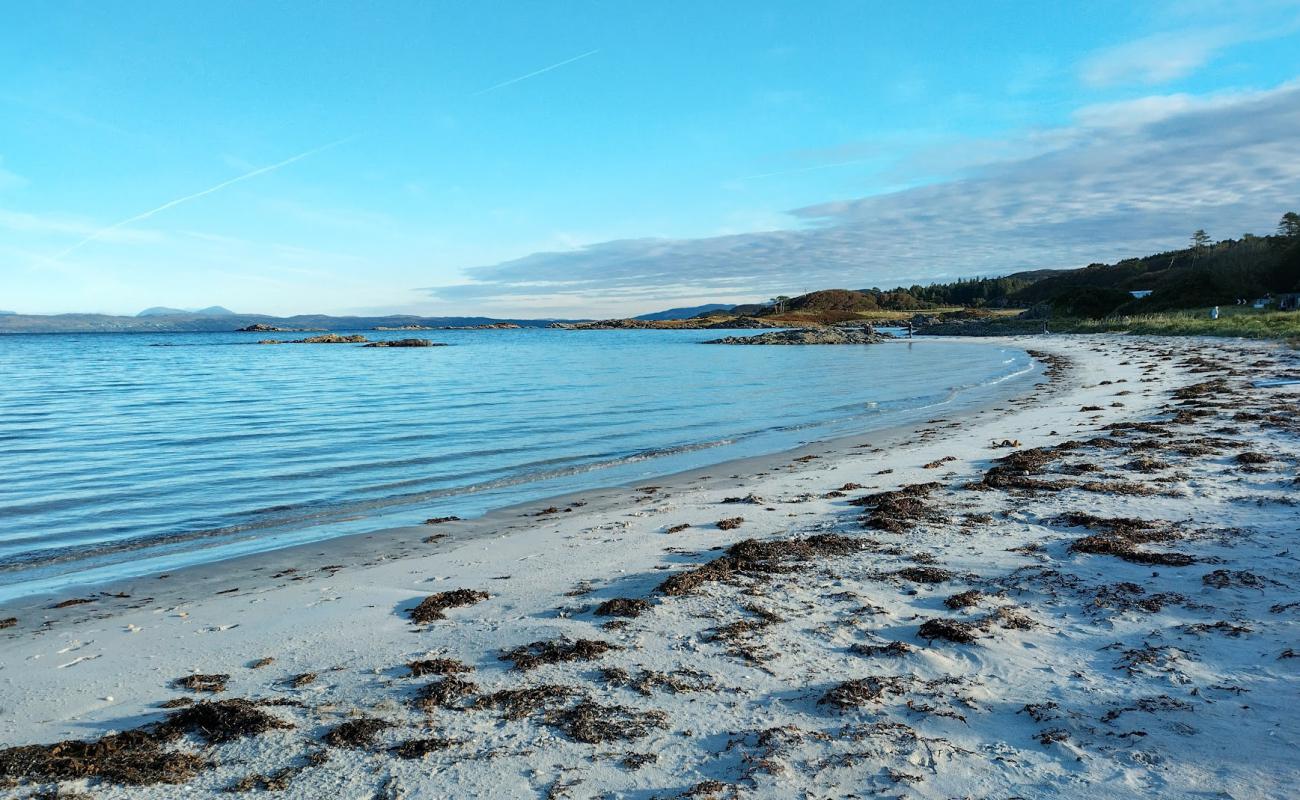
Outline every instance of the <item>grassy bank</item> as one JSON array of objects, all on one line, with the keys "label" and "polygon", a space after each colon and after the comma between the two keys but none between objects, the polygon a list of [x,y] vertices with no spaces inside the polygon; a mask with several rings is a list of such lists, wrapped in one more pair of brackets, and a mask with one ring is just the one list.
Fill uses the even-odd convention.
[{"label": "grassy bank", "polygon": [[1136,316],[1121,316],[1095,320],[1087,319],[1064,320],[1051,323],[1051,329],[1063,332],[1090,332],[1125,331],[1137,334],[1241,337],[1245,338],[1300,339],[1300,312],[1261,312],[1252,310],[1223,309],[1219,319],[1211,319],[1208,308],[1190,311],[1173,312]]},{"label": "grassy bank", "polygon": [[[1259,311],[1252,308],[1222,308],[1219,319],[1211,319],[1209,308],[1131,316],[1115,316],[1098,319],[1076,318],[1054,318],[1046,321],[1047,329],[1054,333],[1082,333],[1121,332],[1150,335],[1235,337],[1259,339],[1282,339],[1300,345],[1300,312]],[[1013,318],[995,318],[966,324],[948,323],[927,328],[924,333],[943,335],[1005,335],[1043,332],[1044,321]]]}]

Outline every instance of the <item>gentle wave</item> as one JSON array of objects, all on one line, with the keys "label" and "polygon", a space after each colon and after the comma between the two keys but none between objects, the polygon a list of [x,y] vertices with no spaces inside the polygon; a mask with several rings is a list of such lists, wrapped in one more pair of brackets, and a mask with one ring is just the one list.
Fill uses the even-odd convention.
[{"label": "gentle wave", "polygon": [[562,491],[632,480],[907,421],[935,407],[973,399],[1035,369],[1022,351],[960,342],[903,342],[863,348],[736,348],[700,346],[710,331],[628,331],[582,332],[527,330],[507,334],[437,331],[454,348],[361,352],[347,345],[233,348],[249,341],[240,334],[17,336],[0,338],[0,372],[7,377],[0,406],[0,464],[8,478],[0,488],[0,599],[84,576],[117,575],[164,557],[170,564],[193,562],[453,513],[463,516]]}]

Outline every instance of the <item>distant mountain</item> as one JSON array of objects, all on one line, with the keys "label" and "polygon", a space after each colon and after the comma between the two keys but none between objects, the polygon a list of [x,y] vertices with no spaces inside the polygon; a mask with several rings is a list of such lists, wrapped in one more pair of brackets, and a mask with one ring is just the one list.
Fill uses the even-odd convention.
[{"label": "distant mountain", "polygon": [[139,312],[136,317],[193,316],[209,317],[218,316],[234,316],[235,312],[220,306],[212,306],[202,309],[194,310],[165,307],[152,307]]},{"label": "distant mountain", "polygon": [[687,319],[707,314],[711,312],[723,312],[730,311],[735,307],[730,304],[707,304],[699,306],[675,308],[634,317],[634,319],[650,321]]},{"label": "distant mountain", "polygon": [[0,316],[5,316],[16,315],[17,312],[5,310],[0,310]]},{"label": "distant mountain", "polygon": [[365,317],[336,317],[325,315],[301,315],[289,317],[233,313],[220,308],[221,313],[205,309],[200,312],[182,311],[178,314],[155,313],[126,316],[95,314],[27,315],[19,314],[0,316],[0,333],[64,333],[119,332],[161,333],[174,332],[230,332],[257,324],[289,329],[306,329],[332,331],[364,331],[382,327],[422,326],[430,328],[480,326],[506,322],[526,327],[546,327],[557,319],[503,319],[484,317],[423,317],[408,315]]}]

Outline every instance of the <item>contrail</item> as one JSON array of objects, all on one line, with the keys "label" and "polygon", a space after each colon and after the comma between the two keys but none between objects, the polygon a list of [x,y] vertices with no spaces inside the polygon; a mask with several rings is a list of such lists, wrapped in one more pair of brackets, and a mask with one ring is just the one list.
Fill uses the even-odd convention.
[{"label": "contrail", "polygon": [[479,96],[505,87],[542,74],[593,55],[601,51],[598,48],[521,76],[510,79],[474,93],[470,96]]},{"label": "contrail", "polygon": [[357,136],[351,136],[309,150],[276,163],[256,169],[225,181],[206,189],[168,202],[155,208],[97,230],[70,247],[54,256],[50,261],[59,261],[89,243],[107,233],[125,226],[148,218],[173,207],[210,194],[232,185],[279,169],[298,161],[353,140]]}]

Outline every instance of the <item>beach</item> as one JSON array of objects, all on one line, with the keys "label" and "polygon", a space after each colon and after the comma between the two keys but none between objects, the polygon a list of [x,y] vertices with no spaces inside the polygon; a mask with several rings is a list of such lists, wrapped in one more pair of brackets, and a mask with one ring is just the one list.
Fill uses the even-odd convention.
[{"label": "beach", "polygon": [[478,519],[390,529],[14,603],[0,613],[0,747],[11,748],[143,730],[116,760],[97,750],[68,759],[38,747],[0,753],[0,790],[21,798],[55,786],[108,798],[214,797],[248,790],[283,797],[982,797],[1288,797],[1300,776],[1300,724],[1293,710],[1300,684],[1300,561],[1296,550],[1300,383],[1255,386],[1254,381],[1300,378],[1298,353],[1274,342],[1091,335],[988,340],[1029,350],[1047,368],[1044,382],[999,406],[683,473],[661,481],[587,491],[498,510]]}]

